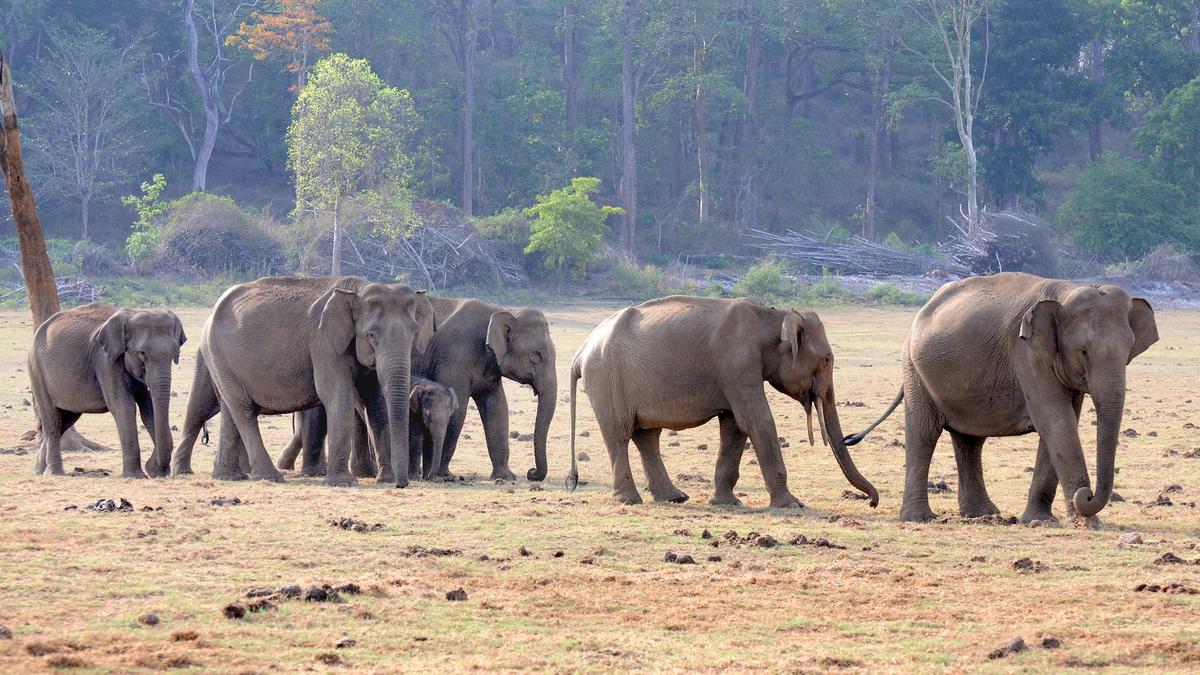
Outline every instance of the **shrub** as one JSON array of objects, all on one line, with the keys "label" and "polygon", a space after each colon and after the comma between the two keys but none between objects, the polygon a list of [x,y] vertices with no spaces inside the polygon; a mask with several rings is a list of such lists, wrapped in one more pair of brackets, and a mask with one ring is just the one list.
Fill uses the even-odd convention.
[{"label": "shrub", "polygon": [[842,286],[840,278],[836,275],[829,273],[828,269],[823,269],[821,280],[804,289],[803,297],[808,300],[818,300],[822,301],[835,300],[846,300],[853,299],[854,295]]},{"label": "shrub", "polygon": [[133,195],[122,197],[121,202],[125,205],[134,209],[138,216],[132,226],[132,230],[126,242],[126,252],[130,260],[136,264],[149,260],[153,253],[159,231],[160,219],[170,206],[159,199],[166,185],[165,176],[157,172],[150,181],[141,183],[141,196]]},{"label": "shrub", "polygon": [[880,283],[872,286],[865,296],[870,300],[885,305],[918,306],[925,304],[928,297],[915,292],[905,291],[896,284],[888,283]]},{"label": "shrub", "polygon": [[190,269],[209,275],[232,274],[236,276],[274,274],[285,270],[282,244],[268,229],[269,220],[249,214],[228,197],[197,192],[183,197],[170,204],[163,224],[155,238],[154,254],[150,267],[157,269]]},{"label": "shrub", "polygon": [[75,276],[82,275],[91,277],[119,275],[127,269],[107,247],[88,240],[49,239],[47,243],[47,250],[56,276]]},{"label": "shrub", "polygon": [[1137,258],[1160,243],[1170,242],[1188,246],[1196,243],[1195,228],[1184,192],[1178,187],[1158,178],[1139,160],[1132,158],[1110,158],[1092,164],[1086,169],[1058,212],[1058,220],[1069,228],[1076,242],[1088,252],[1118,258]]},{"label": "shrub", "polygon": [[624,213],[622,209],[608,206],[600,207],[589,198],[599,187],[600,179],[591,177],[573,178],[568,186],[537,197],[537,203],[523,212],[533,220],[529,243],[525,250],[526,254],[543,254],[546,269],[561,275],[567,268],[582,275],[599,250],[607,227],[604,222],[608,216]]},{"label": "shrub", "polygon": [[620,294],[641,298],[654,297],[667,289],[666,276],[661,269],[653,265],[639,266],[637,263],[622,259],[617,261],[612,267],[610,271],[615,291]]},{"label": "shrub", "polygon": [[471,220],[472,224],[479,233],[485,237],[505,242],[524,248],[529,245],[531,229],[530,219],[517,209],[506,208],[490,216],[478,217]]},{"label": "shrub", "polygon": [[1186,252],[1170,244],[1160,244],[1147,253],[1142,259],[1142,273],[1149,278],[1164,281],[1181,281],[1193,279],[1197,277],[1196,267],[1190,255]]},{"label": "shrub", "polygon": [[782,262],[771,256],[750,267],[739,281],[731,289],[732,295],[749,297],[762,302],[782,304],[795,295],[796,289],[795,284],[786,275],[786,268]]}]

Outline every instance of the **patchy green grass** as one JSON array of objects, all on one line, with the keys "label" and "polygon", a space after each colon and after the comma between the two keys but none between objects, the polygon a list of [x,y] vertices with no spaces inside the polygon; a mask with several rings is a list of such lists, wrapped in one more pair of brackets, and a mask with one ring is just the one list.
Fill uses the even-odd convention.
[{"label": "patchy green grass", "polygon": [[[1200,666],[1199,596],[1132,592],[1135,584],[1180,582],[1200,589],[1200,565],[1154,565],[1167,550],[1189,560],[1200,557],[1200,512],[1188,506],[1200,493],[1200,459],[1183,456],[1200,443],[1189,423],[1200,424],[1193,374],[1200,365],[1200,313],[1160,312],[1161,341],[1131,365],[1125,426],[1139,435],[1122,438],[1116,489],[1127,500],[1104,509],[1102,531],[947,522],[917,525],[896,522],[904,476],[901,413],[853,450],[859,467],[882,492],[878,511],[842,495],[847,486],[827,448],[807,446],[803,410],[770,390],[793,491],[809,506],[801,511],[771,511],[753,453],[746,453],[740,486],[747,509],[708,506],[718,433],[714,424],[664,437],[664,460],[689,503],[622,506],[611,501],[608,461],[585,396],[580,403],[583,486],[574,494],[562,490],[568,440],[567,371],[574,349],[611,308],[584,305],[549,310],[563,389],[551,437],[550,478],[544,486],[492,483],[477,416],[472,411],[453,465],[467,482],[333,490],[292,474],[285,484],[221,483],[206,477],[212,449],[200,447],[194,464],[202,475],[168,480],[33,477],[31,455],[0,454],[0,621],[15,637],[0,643],[0,672],[15,672],[73,665],[109,672],[195,668],[225,671],[329,669],[331,659],[355,668],[387,670],[630,670],[1081,671],[1105,668],[1183,671]],[[835,351],[843,427],[854,431],[876,417],[899,385],[899,347],[913,309],[821,309]],[[33,423],[23,359],[32,328],[22,311],[0,311],[0,444],[11,447]],[[1037,444],[1033,436],[988,442],[983,458],[991,497],[1008,514],[1022,511]],[[281,600],[276,609],[229,621],[221,611],[252,588],[348,582],[364,589],[341,604]],[[536,404],[528,388],[509,386],[513,431],[531,432]],[[173,419],[181,423],[197,342],[192,340],[176,373]],[[91,414],[79,426],[92,439],[116,444],[111,417]],[[119,469],[117,453],[68,455],[66,467]],[[935,457],[931,477],[956,485],[952,451],[946,440]],[[292,427],[287,416],[262,420],[269,447],[281,449]],[[123,497],[133,502],[134,512],[98,513],[81,509],[89,501]],[[728,532],[769,534],[785,545],[767,548],[724,541]],[[361,533],[332,528],[327,521],[342,516],[385,525],[385,530]],[[988,654],[1020,634],[1034,649],[991,661]],[[513,441],[511,466],[520,475],[532,462],[530,443]],[[931,494],[933,509],[948,517],[956,514],[956,494]],[[843,548],[786,545],[797,534],[827,539]],[[188,333],[196,336],[208,310],[182,310]],[[1150,506],[1169,483],[1181,485],[1170,507]],[[1023,556],[1042,562],[1043,571],[1020,573],[1011,564]],[[696,566],[664,563],[667,550],[695,556]],[[420,558],[412,547],[454,549],[458,555]],[[1061,650],[1035,647],[1045,634],[1062,639]],[[1120,549],[1118,538],[1136,532],[1145,543]],[[242,499],[238,506],[213,506],[219,496]],[[146,611],[158,614],[158,626],[137,623]],[[446,592],[463,588],[464,602],[447,602]],[[344,635],[358,641],[354,648],[333,648]]]}]

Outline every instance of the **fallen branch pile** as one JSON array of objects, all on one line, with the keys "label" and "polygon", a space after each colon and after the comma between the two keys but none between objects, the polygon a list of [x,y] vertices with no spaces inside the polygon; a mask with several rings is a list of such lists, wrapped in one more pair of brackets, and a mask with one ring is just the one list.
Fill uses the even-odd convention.
[{"label": "fallen branch pile", "polygon": [[836,273],[872,276],[918,276],[933,270],[951,274],[962,274],[968,270],[950,257],[897,249],[856,236],[846,240],[834,240],[811,231],[788,230],[785,235],[751,229],[747,235],[753,247],[772,252],[777,256],[800,264],[815,272],[825,270]]},{"label": "fallen branch pile", "polygon": [[[79,303],[88,303],[95,302],[105,294],[105,289],[97,286],[82,278],[66,277],[58,277],[56,281],[57,292],[61,303],[65,305]],[[23,283],[9,284],[9,291],[0,295],[0,301],[13,300],[24,300],[28,294]]]},{"label": "fallen branch pile", "polygon": [[958,232],[940,247],[973,274],[989,274],[1008,271],[1017,272],[1022,271],[1051,276],[1057,274],[1057,259],[1051,227],[1030,214],[1012,211],[993,214],[984,212],[979,223],[973,230],[955,222]]}]

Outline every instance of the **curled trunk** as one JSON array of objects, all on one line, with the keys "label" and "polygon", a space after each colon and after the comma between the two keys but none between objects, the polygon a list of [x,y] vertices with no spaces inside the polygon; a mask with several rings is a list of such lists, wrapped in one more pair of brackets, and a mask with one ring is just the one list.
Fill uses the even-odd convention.
[{"label": "curled trunk", "polygon": [[1125,390],[1125,376],[1123,369],[1119,373],[1088,379],[1092,384],[1093,397],[1097,418],[1096,457],[1096,488],[1094,494],[1088,486],[1077,488],[1072,497],[1074,508],[1080,516],[1089,517],[1098,513],[1108,502],[1112,493],[1115,462],[1115,455],[1124,408]]},{"label": "curled trunk", "polygon": [[544,370],[535,385],[535,392],[538,398],[538,404],[535,423],[534,438],[534,445],[535,467],[530,469],[526,474],[529,481],[541,481],[545,479],[548,471],[546,449],[549,427],[554,415],[557,399],[557,375],[552,366]]},{"label": "curled trunk", "polygon": [[868,496],[870,505],[875,508],[878,504],[879,498],[877,490],[859,471],[854,463],[844,442],[832,389],[823,397],[819,396],[814,399],[823,439],[827,444],[831,444],[833,454],[846,478],[850,484]]}]

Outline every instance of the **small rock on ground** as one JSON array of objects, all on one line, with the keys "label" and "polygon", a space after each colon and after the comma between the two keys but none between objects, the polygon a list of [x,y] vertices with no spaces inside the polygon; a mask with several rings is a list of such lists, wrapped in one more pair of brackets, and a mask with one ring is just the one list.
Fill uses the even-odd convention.
[{"label": "small rock on ground", "polygon": [[155,613],[152,612],[146,613],[138,617],[138,622],[143,625],[151,626],[159,624],[160,620],[158,616]]},{"label": "small rock on ground", "polygon": [[451,601],[466,601],[468,598],[466,591],[461,587],[446,593],[446,600]]},{"label": "small rock on ground", "polygon": [[1004,646],[989,653],[988,658],[992,660],[1002,658],[1015,653],[1025,652],[1029,649],[1022,637],[1018,636],[1012,639],[1009,643]]},{"label": "small rock on ground", "polygon": [[244,618],[246,611],[242,605],[236,603],[232,603],[225,606],[223,609],[224,616],[228,619],[240,619]]}]

